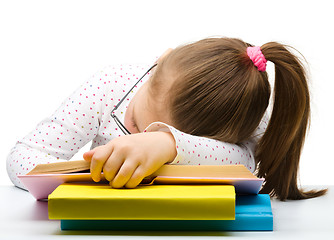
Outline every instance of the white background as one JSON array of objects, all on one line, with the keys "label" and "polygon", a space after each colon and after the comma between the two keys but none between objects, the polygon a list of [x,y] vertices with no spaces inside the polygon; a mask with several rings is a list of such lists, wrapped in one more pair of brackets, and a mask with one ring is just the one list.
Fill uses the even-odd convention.
[{"label": "white background", "polygon": [[[300,179],[302,184],[334,184],[333,171],[333,94],[334,83],[333,74],[334,59],[333,28],[334,20],[331,1],[209,1],[144,1],[69,1],[38,1],[34,0],[24,1],[13,0],[7,1],[0,0],[0,125],[1,129],[0,146],[0,185],[11,185],[6,173],[6,157],[15,143],[34,128],[37,123],[54,112],[62,101],[94,73],[107,65],[114,63],[150,63],[167,48],[211,36],[224,36],[240,38],[252,44],[261,45],[269,41],[277,41],[291,45],[299,50],[307,59],[311,78],[310,85],[312,100],[312,122],[302,155],[300,167]],[[74,158],[82,159],[82,151]],[[269,65],[269,73],[272,77],[272,69]]]}]

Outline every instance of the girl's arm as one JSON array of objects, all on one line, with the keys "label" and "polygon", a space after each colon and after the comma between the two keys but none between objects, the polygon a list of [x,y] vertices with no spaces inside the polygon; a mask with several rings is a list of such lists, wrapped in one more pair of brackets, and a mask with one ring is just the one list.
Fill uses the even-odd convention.
[{"label": "girl's arm", "polygon": [[266,114],[261,121],[261,122],[251,138],[238,145],[207,138],[190,135],[182,132],[164,123],[156,122],[147,127],[145,131],[148,132],[157,131],[170,132],[173,136],[175,140],[175,145],[177,152],[177,157],[169,164],[192,165],[219,165],[242,164],[246,166],[251,172],[255,172],[255,158],[254,160],[255,147],[258,141],[261,137],[266,129],[268,122],[268,118]]},{"label": "girl's arm", "polygon": [[255,133],[253,137],[239,146],[218,141],[202,137],[198,137],[183,133],[168,125],[160,122],[153,123],[148,127],[144,133],[140,133],[123,136],[112,140],[105,145],[95,148],[84,154],[84,159],[91,162],[91,175],[94,181],[100,181],[102,171],[112,187],[119,188],[123,187],[134,188],[141,182],[143,178],[153,173],[163,165],[167,163],[189,165],[195,165],[199,164],[208,165],[218,165],[241,164],[245,165],[252,173],[255,169],[254,152],[257,139],[260,138],[266,128],[267,122],[264,118]]},{"label": "girl's arm", "polygon": [[65,161],[71,159],[85,144],[94,139],[97,134],[102,115],[103,104],[107,101],[105,93],[106,89],[106,85],[104,81],[100,81],[104,74],[101,70],[94,75],[61,104],[54,114],[40,122],[32,131],[21,140],[17,142],[13,149],[10,152],[7,159],[7,171],[10,178],[13,183],[20,188],[24,188],[16,175],[23,175],[27,173],[38,164]]}]

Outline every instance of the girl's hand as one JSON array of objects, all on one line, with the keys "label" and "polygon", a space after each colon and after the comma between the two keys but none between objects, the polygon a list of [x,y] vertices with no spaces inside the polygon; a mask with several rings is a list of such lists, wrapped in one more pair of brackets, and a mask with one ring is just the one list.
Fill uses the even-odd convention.
[{"label": "girl's hand", "polygon": [[87,161],[91,161],[90,170],[92,178],[95,182],[99,182],[101,178],[101,172],[103,171],[105,177],[113,188],[120,188],[124,186],[127,188],[135,188],[141,182],[143,178],[153,173],[166,163],[173,161],[176,156],[176,150],[174,137],[171,133],[163,132],[148,132],[144,133],[141,133],[123,136],[114,139],[105,145],[97,147],[83,154],[83,158]]}]

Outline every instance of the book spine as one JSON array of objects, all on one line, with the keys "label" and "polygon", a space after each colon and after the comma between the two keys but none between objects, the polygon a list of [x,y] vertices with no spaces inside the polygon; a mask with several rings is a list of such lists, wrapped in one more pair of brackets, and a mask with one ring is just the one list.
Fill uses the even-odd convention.
[{"label": "book spine", "polygon": [[61,220],[61,230],[98,230],[121,231],[273,231],[273,217],[271,213],[264,213],[266,214],[252,215],[237,215],[235,220]]},{"label": "book spine", "polygon": [[112,220],[235,220],[235,199],[234,195],[222,196],[224,197],[188,198],[147,198],[127,199],[122,198],[102,199],[85,199],[67,198],[49,199],[49,219],[73,219],[82,220],[89,219]]}]

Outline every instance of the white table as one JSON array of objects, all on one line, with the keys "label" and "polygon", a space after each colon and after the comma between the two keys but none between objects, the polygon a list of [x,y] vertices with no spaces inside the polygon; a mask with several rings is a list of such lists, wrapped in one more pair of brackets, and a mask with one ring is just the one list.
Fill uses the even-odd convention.
[{"label": "white table", "polygon": [[[224,239],[266,239],[270,238],[283,239],[334,239],[334,186],[328,186],[329,190],[327,195],[319,198],[306,200],[281,202],[274,199],[272,201],[272,206],[274,218],[274,232],[162,232],[154,231],[118,232],[106,231],[102,232],[92,231],[60,231],[60,221],[48,220],[47,202],[36,201],[29,193],[13,186],[0,186],[0,240],[15,239],[79,239],[99,239],[103,238],[114,239],[155,239],[159,238],[170,239],[187,239],[191,238],[202,239],[216,239],[224,237]],[[314,188],[322,188],[315,185]]]}]

